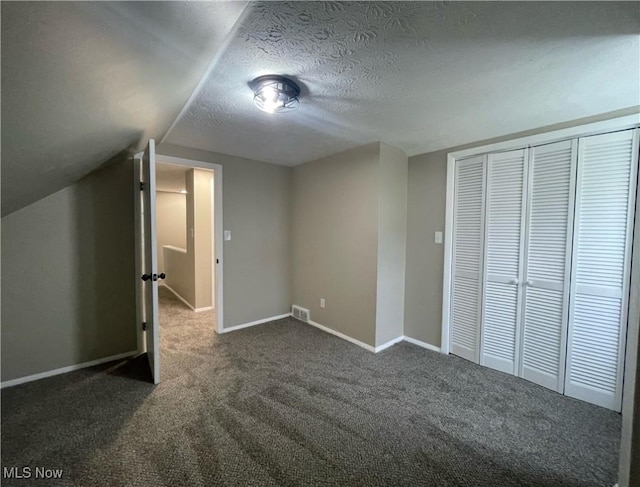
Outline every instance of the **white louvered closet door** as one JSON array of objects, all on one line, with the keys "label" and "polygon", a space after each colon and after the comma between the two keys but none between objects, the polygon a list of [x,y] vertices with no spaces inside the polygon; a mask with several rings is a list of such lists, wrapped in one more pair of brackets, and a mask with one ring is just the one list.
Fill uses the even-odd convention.
[{"label": "white louvered closet door", "polygon": [[453,255],[451,301],[451,334],[450,345],[451,353],[478,363],[482,259],[483,257],[484,217],[485,157],[480,156],[470,159],[457,161],[455,169],[454,232],[453,239]]},{"label": "white louvered closet door", "polygon": [[511,374],[516,374],[519,354],[520,318],[520,282],[522,271],[523,235],[525,209],[527,150],[522,149],[503,153],[489,154],[487,163],[486,228],[484,267],[484,287],[482,311],[481,364]]},{"label": "white louvered closet door", "polygon": [[638,142],[637,129],[579,139],[579,152],[573,256],[572,281],[565,394],[619,411],[621,407],[621,392],[629,290],[629,271],[631,252],[631,243],[637,172]]},{"label": "white louvered closet door", "polygon": [[577,152],[577,141],[572,140],[530,148],[527,232],[524,262],[525,271],[522,286],[524,291],[523,304],[522,348],[519,376],[559,392],[563,392],[569,289],[569,279],[571,266],[570,251],[571,246]]}]

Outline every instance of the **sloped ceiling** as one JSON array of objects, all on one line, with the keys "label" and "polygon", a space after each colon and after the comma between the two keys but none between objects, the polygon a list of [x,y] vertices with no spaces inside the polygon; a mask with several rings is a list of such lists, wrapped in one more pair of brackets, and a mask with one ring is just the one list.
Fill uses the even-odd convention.
[{"label": "sloped ceiling", "polygon": [[[384,141],[412,155],[640,105],[640,10],[636,2],[287,2],[252,3],[241,26],[187,112],[168,135],[166,142],[291,166],[374,141]],[[254,77],[268,73],[286,74],[300,81],[304,88],[299,111],[272,116],[255,109],[247,83]]]},{"label": "sloped ceiling", "polygon": [[[68,185],[115,157],[140,149],[149,137],[175,144],[288,165],[295,165],[370,142],[384,141],[412,155],[629,107],[640,105],[640,10],[635,2],[253,2],[244,10],[247,2],[2,2],[2,215],[6,215]],[[299,111],[284,115],[269,115],[254,108],[248,82],[268,72],[296,77],[304,89]]]},{"label": "sloped ceiling", "polygon": [[178,116],[222,46],[245,7],[247,2],[2,2],[2,215],[7,214],[69,185],[118,154],[138,149],[150,137],[161,138]]}]

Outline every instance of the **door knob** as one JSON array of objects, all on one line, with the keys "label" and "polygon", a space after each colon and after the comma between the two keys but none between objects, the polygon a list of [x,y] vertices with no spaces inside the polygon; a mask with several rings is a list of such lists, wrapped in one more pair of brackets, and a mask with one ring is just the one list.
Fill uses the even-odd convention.
[{"label": "door knob", "polygon": [[156,281],[159,279],[163,279],[167,278],[165,273],[161,273],[159,274],[143,274],[141,277],[143,281],[152,280],[152,281]]},{"label": "door knob", "polygon": [[510,282],[510,284],[518,285],[519,284],[519,280],[517,279],[512,279]]},{"label": "door knob", "polygon": [[532,281],[530,280],[526,280],[525,284],[526,286],[530,286],[532,285]]}]

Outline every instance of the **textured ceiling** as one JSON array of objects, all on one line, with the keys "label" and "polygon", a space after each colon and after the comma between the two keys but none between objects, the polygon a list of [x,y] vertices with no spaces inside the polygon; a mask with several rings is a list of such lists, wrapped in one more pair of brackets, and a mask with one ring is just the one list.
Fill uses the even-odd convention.
[{"label": "textured ceiling", "polygon": [[118,154],[136,149],[150,137],[161,138],[179,115],[246,6],[246,2],[215,3],[159,2],[2,2],[2,94],[2,215],[7,214],[69,185]]},{"label": "textured ceiling", "polygon": [[[190,107],[169,134],[165,142],[289,165],[294,165],[374,141],[384,141],[412,155],[615,110],[640,105],[640,11],[636,2],[367,2],[266,2],[251,4],[242,24]],[[295,77],[304,86],[300,109],[295,113],[270,115],[255,109],[247,82],[269,72]]]}]

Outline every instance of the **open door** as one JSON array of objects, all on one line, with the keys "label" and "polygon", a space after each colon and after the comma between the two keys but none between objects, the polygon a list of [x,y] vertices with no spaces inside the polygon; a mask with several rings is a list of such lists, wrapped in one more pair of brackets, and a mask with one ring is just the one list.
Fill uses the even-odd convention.
[{"label": "open door", "polygon": [[[139,176],[140,183],[137,188],[137,193],[134,198],[136,207],[136,245],[137,293],[137,303],[139,323],[143,323],[144,342],[146,342],[146,351],[154,383],[158,384],[160,379],[159,368],[159,331],[158,308],[158,279],[164,279],[164,274],[157,274],[156,226],[156,214],[155,141],[150,139],[141,161],[135,161],[135,174]],[[142,352],[144,348],[140,343],[139,347]]]}]

